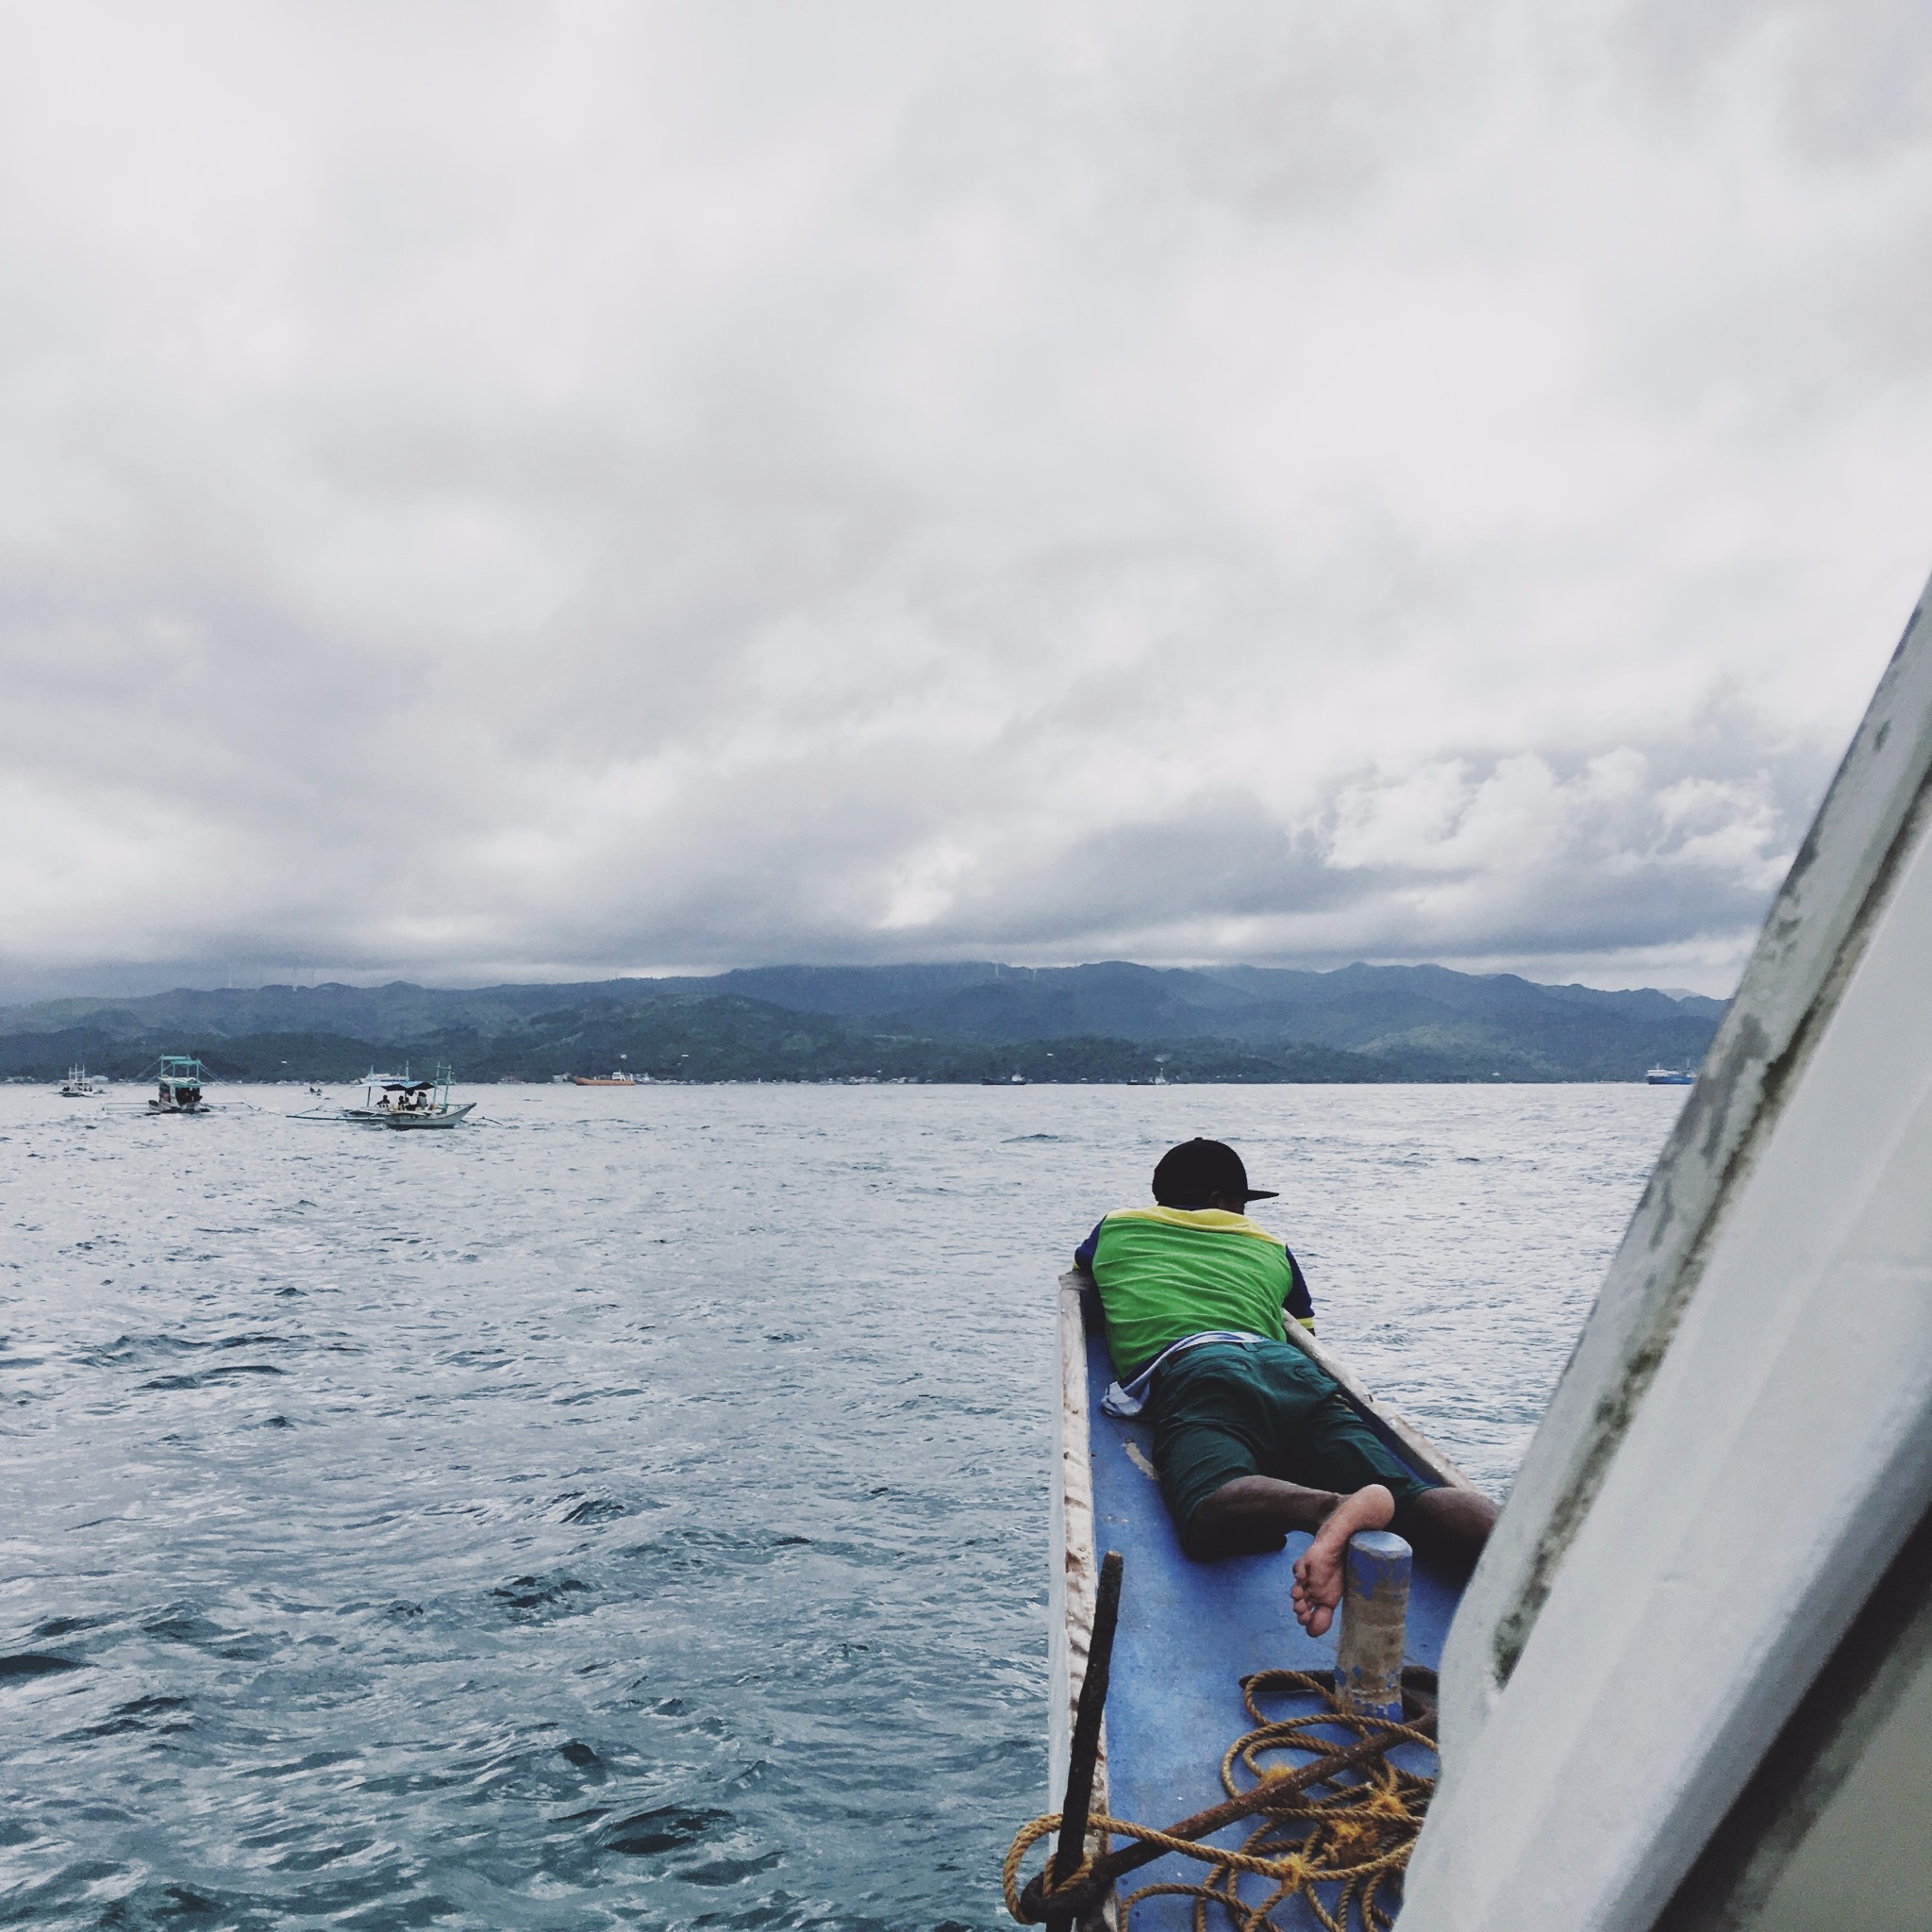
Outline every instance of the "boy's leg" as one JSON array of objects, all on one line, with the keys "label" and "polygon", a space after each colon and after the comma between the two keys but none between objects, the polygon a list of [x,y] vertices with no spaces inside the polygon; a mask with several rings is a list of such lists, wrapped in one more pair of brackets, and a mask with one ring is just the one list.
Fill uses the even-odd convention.
[{"label": "boy's leg", "polygon": [[1280,1548],[1288,1529],[1311,1525],[1331,1500],[1260,1474],[1267,1445],[1266,1417],[1242,1350],[1208,1346],[1180,1358],[1161,1378],[1151,1411],[1154,1457],[1167,1507],[1185,1552],[1199,1560]]},{"label": "boy's leg", "polygon": [[1496,1504],[1476,1491],[1444,1486],[1431,1487],[1411,1500],[1406,1511],[1403,1532],[1420,1552],[1459,1575],[1466,1575],[1481,1554],[1499,1514]]},{"label": "boy's leg", "polygon": [[1328,1401],[1300,1412],[1280,1454],[1284,1464],[1301,1478],[1348,1491],[1371,1481],[1387,1487],[1395,1502],[1391,1526],[1413,1544],[1418,1553],[1462,1575],[1467,1574],[1479,1555],[1497,1518],[1497,1507],[1480,1492],[1434,1483],[1418,1476],[1377,1435],[1339,1392]]},{"label": "boy's leg", "polygon": [[[1357,1495],[1298,1485],[1271,1475],[1252,1474],[1232,1478],[1211,1491],[1192,1508],[1181,1539],[1190,1555],[1205,1559],[1280,1550],[1289,1532],[1319,1533],[1344,1503],[1356,1504]],[[1386,1526],[1393,1510],[1393,1499],[1382,1485],[1369,1485],[1357,1494],[1380,1500],[1364,1503],[1352,1516],[1351,1535],[1355,1529]],[[1362,1521],[1354,1521],[1353,1515],[1366,1512]]]}]

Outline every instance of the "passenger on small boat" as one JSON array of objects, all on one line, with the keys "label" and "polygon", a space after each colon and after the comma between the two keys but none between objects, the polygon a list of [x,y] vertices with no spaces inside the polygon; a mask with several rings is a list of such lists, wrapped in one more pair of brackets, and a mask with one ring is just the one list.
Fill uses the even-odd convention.
[{"label": "passenger on small boat", "polygon": [[1312,1636],[1324,1633],[1341,1598],[1343,1553],[1356,1531],[1391,1526],[1424,1554],[1462,1570],[1474,1562],[1496,1519],[1495,1505],[1473,1491],[1434,1484],[1410,1470],[1357,1414],[1333,1378],[1287,1337],[1284,1317],[1313,1326],[1313,1307],[1300,1267],[1283,1242],[1245,1214],[1248,1204],[1276,1191],[1251,1188],[1240,1155],[1221,1141],[1198,1138],[1168,1150],[1153,1173],[1155,1206],[1110,1212],[1074,1253],[1074,1266],[1092,1276],[1103,1309],[1116,1382],[1105,1405],[1119,1416],[1143,1415],[1152,1425],[1155,1466],[1184,1550],[1197,1560],[1280,1549],[1290,1531],[1309,1531],[1315,1540],[1294,1565],[1293,1612]]}]

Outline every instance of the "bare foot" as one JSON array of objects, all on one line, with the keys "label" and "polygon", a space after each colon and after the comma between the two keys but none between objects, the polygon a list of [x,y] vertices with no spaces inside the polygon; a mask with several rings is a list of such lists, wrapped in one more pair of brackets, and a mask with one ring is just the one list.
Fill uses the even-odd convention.
[{"label": "bare foot", "polygon": [[1394,1507],[1391,1491],[1380,1484],[1371,1484],[1341,1499],[1322,1524],[1307,1550],[1295,1561],[1291,1603],[1295,1616],[1308,1635],[1320,1638],[1329,1627],[1342,1596],[1344,1557],[1350,1537],[1357,1531],[1383,1528],[1391,1520]]}]

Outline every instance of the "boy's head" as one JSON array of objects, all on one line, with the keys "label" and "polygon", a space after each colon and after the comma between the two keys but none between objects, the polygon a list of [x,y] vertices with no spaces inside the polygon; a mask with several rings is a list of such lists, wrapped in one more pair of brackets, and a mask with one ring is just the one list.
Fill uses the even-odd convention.
[{"label": "boy's head", "polygon": [[1276,1191],[1251,1189],[1241,1159],[1231,1147],[1218,1141],[1197,1138],[1170,1149],[1155,1167],[1152,1189],[1158,1205],[1179,1208],[1224,1208],[1239,1213],[1250,1200],[1275,1197]]}]

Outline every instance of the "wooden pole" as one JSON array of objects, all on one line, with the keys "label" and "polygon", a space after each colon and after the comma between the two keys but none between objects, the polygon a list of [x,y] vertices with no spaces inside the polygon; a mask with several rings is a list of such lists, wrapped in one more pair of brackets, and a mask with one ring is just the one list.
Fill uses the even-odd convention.
[{"label": "wooden pole", "polygon": [[[1051,1868],[1056,1888],[1073,1876],[1084,1860],[1093,1782],[1118,1616],[1124,1560],[1118,1552],[1108,1551],[1103,1560],[1097,1589],[1095,1613],[1086,1670],[1079,1694],[1070,1751],[1068,1779],[1058,1846]],[[1046,1932],[1070,1932],[1074,1921],[1071,1914],[1049,1917]]]}]

